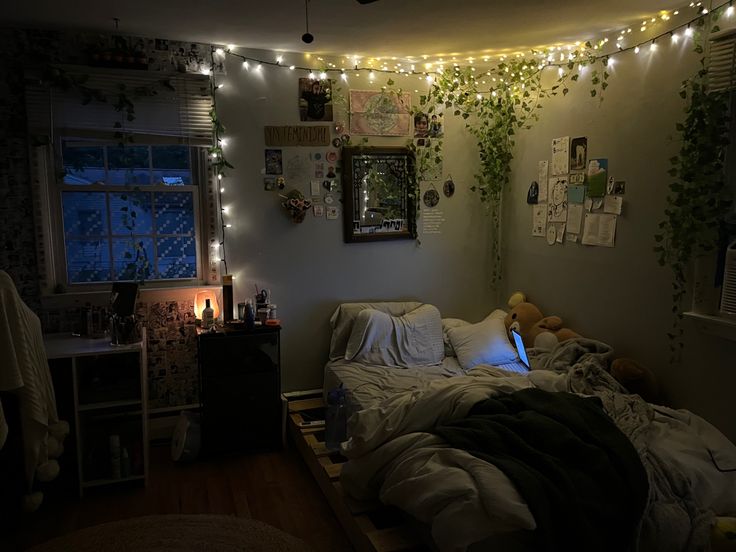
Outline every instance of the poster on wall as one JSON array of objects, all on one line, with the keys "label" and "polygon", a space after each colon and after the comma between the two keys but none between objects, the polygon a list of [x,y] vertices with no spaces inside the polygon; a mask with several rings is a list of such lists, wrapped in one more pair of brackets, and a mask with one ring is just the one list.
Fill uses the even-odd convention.
[{"label": "poster on wall", "polygon": [[411,97],[410,93],[395,94],[384,91],[372,91],[350,90],[350,128],[351,134],[373,136],[404,136],[409,135],[411,122]]},{"label": "poster on wall", "polygon": [[329,79],[318,80],[320,79],[299,78],[299,109],[301,121],[333,121],[332,88],[333,81]]},{"label": "poster on wall", "polygon": [[282,154],[282,150],[278,149],[265,149],[265,173],[271,175],[279,175],[283,174]]},{"label": "poster on wall", "polygon": [[551,177],[548,182],[548,194],[547,209],[549,222],[566,222],[567,218],[568,200],[568,180],[566,176]]},{"label": "poster on wall", "polygon": [[570,137],[561,137],[553,139],[552,144],[552,175],[554,176],[568,174],[570,161],[569,154],[569,149]]},{"label": "poster on wall", "polygon": [[587,196],[593,198],[599,198],[604,196],[606,192],[607,183],[608,163],[608,159],[591,159],[588,164],[587,175],[588,188],[587,191]]},{"label": "poster on wall", "polygon": [[598,214],[586,213],[584,220],[584,227],[582,239],[582,244],[587,245],[610,247],[614,247],[615,239],[617,216],[610,214]]},{"label": "poster on wall", "polygon": [[577,137],[572,139],[570,149],[570,171],[584,170],[586,168],[587,156],[587,137]]}]

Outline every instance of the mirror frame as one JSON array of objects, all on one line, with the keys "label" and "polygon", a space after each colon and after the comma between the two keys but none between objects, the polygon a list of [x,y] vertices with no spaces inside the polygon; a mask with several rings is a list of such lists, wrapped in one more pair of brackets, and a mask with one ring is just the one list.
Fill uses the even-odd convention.
[{"label": "mirror frame", "polygon": [[[415,159],[413,152],[409,149],[404,147],[369,147],[345,146],[342,151],[343,220],[344,226],[344,243],[354,243],[406,239],[416,239],[417,235],[416,226],[416,203],[412,193],[413,179],[416,178]],[[407,230],[395,232],[360,233],[356,234],[353,230],[353,224],[355,217],[353,210],[354,193],[353,170],[353,159],[358,156],[381,156],[390,155],[407,157],[407,181],[405,185],[405,191]]]}]

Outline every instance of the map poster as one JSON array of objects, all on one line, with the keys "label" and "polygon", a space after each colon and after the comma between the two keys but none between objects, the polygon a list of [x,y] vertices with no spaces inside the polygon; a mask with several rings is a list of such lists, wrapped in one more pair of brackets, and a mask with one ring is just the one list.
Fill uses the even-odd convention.
[{"label": "map poster", "polygon": [[350,130],[352,135],[381,136],[405,136],[410,134],[411,122],[410,110],[411,106],[411,96],[408,92],[399,94],[383,91],[372,91],[350,90]]}]

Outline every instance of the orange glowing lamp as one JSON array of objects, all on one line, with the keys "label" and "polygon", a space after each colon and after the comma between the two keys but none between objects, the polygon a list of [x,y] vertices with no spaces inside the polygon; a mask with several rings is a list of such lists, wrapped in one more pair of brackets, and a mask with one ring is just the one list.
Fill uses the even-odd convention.
[{"label": "orange glowing lamp", "polygon": [[214,312],[214,318],[217,319],[220,314],[220,310],[215,289],[207,290],[197,292],[194,301],[194,308],[195,318],[201,319],[203,310],[206,308],[206,300],[210,299],[210,305]]}]

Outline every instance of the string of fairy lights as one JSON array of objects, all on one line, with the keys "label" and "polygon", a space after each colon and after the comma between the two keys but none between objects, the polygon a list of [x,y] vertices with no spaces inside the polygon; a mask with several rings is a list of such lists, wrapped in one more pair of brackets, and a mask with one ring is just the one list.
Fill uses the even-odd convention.
[{"label": "string of fairy lights", "polygon": [[[505,53],[460,59],[455,56],[429,61],[429,54],[404,58],[367,58],[350,55],[342,56],[340,65],[318,56],[311,63],[312,54],[302,54],[311,61],[307,64],[285,63],[285,53],[275,52],[273,60],[261,59],[234,51],[235,46],[211,48],[211,66],[202,71],[211,77],[213,125],[213,144],[209,152],[216,179],[221,236],[213,249],[214,262],[222,262],[226,274],[227,268],[225,241],[226,233],[233,225],[225,220],[229,210],[222,201],[225,190],[226,168],[232,168],[225,158],[224,149],[227,145],[222,126],[217,119],[217,93],[225,84],[212,68],[216,66],[216,58],[234,58],[240,61],[243,70],[262,74],[264,66],[303,73],[311,80],[325,80],[338,73],[340,79],[347,82],[351,73],[357,77],[366,72],[371,83],[380,75],[415,77],[430,84],[450,66],[456,72],[461,72],[461,63],[465,62],[470,69],[469,79],[485,84],[494,71],[487,66],[494,63],[500,65],[510,58],[525,58],[530,52]],[[578,63],[593,56],[598,59],[605,58],[610,67],[614,57],[630,51],[637,55],[648,47],[650,53],[657,51],[662,41],[669,37],[672,44],[691,38],[698,23],[707,16],[716,14],[720,17],[732,18],[736,10],[732,0],[727,0],[713,7],[707,7],[700,1],[692,1],[680,9],[659,11],[658,15],[642,20],[640,25],[628,26],[595,41],[563,43],[531,50],[531,57],[540,59],[535,65],[524,66],[531,76],[537,72],[556,67],[561,76],[569,62]],[[681,20],[689,8],[695,14],[655,35],[650,34],[657,24],[666,23],[679,15]],[[477,93],[480,100],[484,94],[496,97],[496,91],[492,88]],[[646,39],[631,39],[650,32]],[[607,51],[608,44],[615,45]],[[396,62],[390,67],[389,62]]]}]

